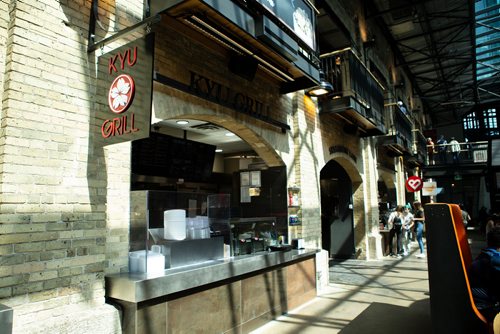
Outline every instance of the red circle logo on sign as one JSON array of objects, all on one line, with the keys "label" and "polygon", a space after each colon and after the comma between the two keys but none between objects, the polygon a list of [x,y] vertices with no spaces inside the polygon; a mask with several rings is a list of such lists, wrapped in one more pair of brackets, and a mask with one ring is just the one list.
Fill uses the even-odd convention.
[{"label": "red circle logo on sign", "polygon": [[421,190],[423,187],[423,182],[421,178],[417,176],[412,176],[408,178],[406,182],[406,189],[410,192],[415,192]]},{"label": "red circle logo on sign", "polygon": [[134,96],[135,90],[135,86],[134,81],[132,77],[126,74],[123,74],[117,77],[116,77],[110,87],[108,95],[108,104],[112,112],[119,114],[125,112],[132,103]]}]

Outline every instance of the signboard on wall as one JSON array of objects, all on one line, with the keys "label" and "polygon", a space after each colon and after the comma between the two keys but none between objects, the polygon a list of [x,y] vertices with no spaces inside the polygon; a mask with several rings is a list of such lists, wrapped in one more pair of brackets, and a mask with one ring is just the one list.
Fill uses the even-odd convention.
[{"label": "signboard on wall", "polygon": [[412,192],[416,192],[421,190],[424,185],[424,184],[421,178],[417,176],[412,176],[407,179],[405,184],[406,186],[407,191]]},{"label": "signboard on wall", "polygon": [[312,49],[315,50],[315,13],[308,1],[302,0],[256,0],[287,26],[300,39]]},{"label": "signboard on wall", "polygon": [[154,45],[154,33],[148,35],[109,52],[99,57],[98,62],[97,87],[96,98],[97,102],[96,107],[94,134],[105,145],[134,140],[148,137],[150,133],[153,75]]},{"label": "signboard on wall", "polygon": [[437,182],[424,182],[423,185],[422,192],[422,196],[434,196],[438,194]]}]

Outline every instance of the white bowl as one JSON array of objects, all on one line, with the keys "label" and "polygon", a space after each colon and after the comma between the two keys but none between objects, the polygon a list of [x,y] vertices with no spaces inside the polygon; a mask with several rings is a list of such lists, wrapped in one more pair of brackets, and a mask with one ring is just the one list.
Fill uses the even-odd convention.
[{"label": "white bowl", "polygon": [[175,209],[171,210],[168,210],[164,211],[164,220],[177,220],[186,219],[186,210],[182,209]]}]

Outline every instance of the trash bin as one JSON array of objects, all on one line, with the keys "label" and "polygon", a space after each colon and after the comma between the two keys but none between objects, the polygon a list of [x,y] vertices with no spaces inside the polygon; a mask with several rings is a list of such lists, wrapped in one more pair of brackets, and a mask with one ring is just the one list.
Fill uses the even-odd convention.
[{"label": "trash bin", "polygon": [[2,304],[0,304],[0,334],[12,334],[13,320],[13,309]]}]

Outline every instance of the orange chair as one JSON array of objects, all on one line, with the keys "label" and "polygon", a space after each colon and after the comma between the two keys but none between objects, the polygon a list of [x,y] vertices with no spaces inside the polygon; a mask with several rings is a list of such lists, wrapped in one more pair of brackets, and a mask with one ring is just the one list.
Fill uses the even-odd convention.
[{"label": "orange chair", "polygon": [[473,260],[468,242],[465,228],[462,221],[461,211],[458,205],[450,204],[433,203],[425,205],[425,218],[429,280],[432,326],[435,333],[473,334],[488,333],[493,333],[493,327],[479,311],[475,304],[472,294],[468,276],[468,272]]}]

